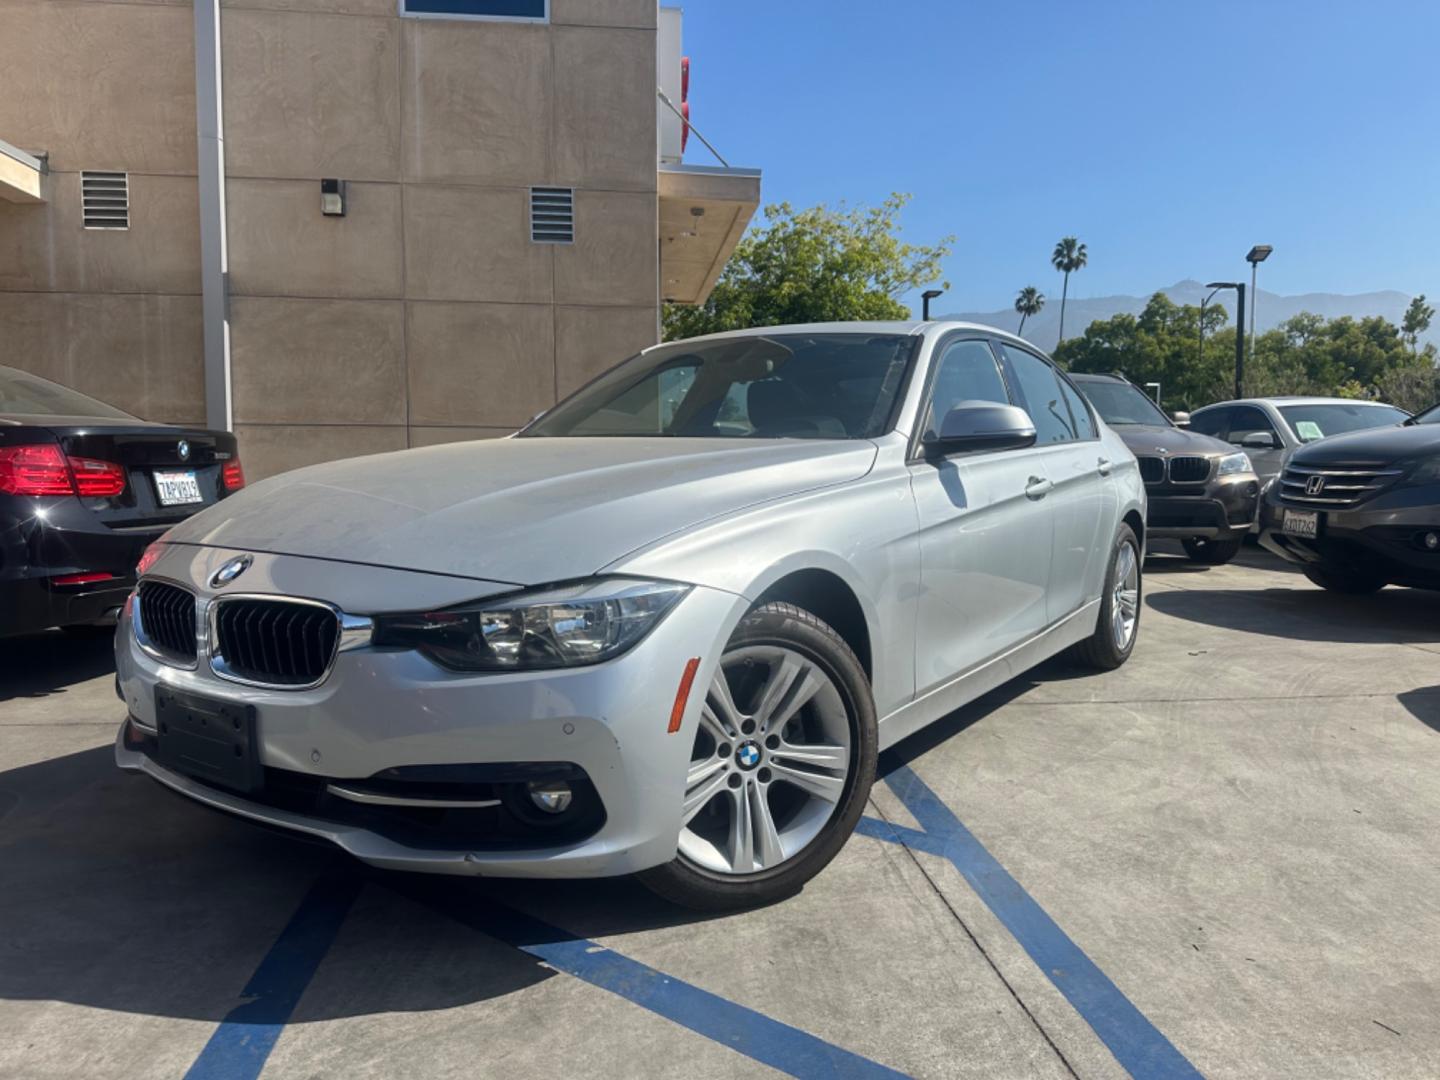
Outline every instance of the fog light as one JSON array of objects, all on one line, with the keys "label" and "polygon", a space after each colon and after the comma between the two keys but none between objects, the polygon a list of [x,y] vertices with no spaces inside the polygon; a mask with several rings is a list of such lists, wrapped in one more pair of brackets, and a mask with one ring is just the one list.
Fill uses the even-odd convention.
[{"label": "fog light", "polygon": [[1423,543],[1426,549],[1430,551],[1440,550],[1440,535],[1432,531],[1424,534],[1423,539]]},{"label": "fog light", "polygon": [[528,794],[535,807],[548,814],[562,814],[569,808],[573,799],[573,794],[568,784],[563,782],[531,782],[527,787]]}]

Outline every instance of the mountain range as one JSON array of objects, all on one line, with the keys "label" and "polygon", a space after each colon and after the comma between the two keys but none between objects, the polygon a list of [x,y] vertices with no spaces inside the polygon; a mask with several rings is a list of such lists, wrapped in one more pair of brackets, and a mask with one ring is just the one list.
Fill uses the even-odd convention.
[{"label": "mountain range", "polygon": [[[1255,315],[1257,331],[1263,332],[1302,312],[1311,312],[1332,319],[1347,315],[1356,318],[1380,315],[1398,326],[1412,297],[1394,290],[1351,295],[1316,293],[1285,296],[1261,290]],[[1092,321],[1108,319],[1119,313],[1141,314],[1151,294],[1143,296],[1070,297],[1066,306],[1066,337],[1079,336]],[[1026,320],[1023,337],[1049,352],[1058,342],[1060,307],[1059,289],[1052,295],[1047,294],[1044,310]],[[987,312],[968,312],[940,316],[991,325],[1014,332],[1021,318],[1012,308]],[[1157,291],[1164,292],[1174,303],[1198,306],[1210,291],[1199,281],[1187,279]],[[1213,301],[1224,305],[1233,323],[1235,316],[1235,296],[1232,290],[1222,290]],[[1420,338],[1440,342],[1440,324]]]}]

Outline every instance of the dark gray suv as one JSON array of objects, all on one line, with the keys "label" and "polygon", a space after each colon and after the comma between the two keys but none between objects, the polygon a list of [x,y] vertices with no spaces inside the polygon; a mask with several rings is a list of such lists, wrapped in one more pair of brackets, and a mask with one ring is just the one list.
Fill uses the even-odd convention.
[{"label": "dark gray suv", "polygon": [[1334,436],[1299,449],[1290,456],[1280,477],[1267,487],[1262,516],[1262,542],[1269,550],[1298,565],[1312,582],[1329,590],[1352,594],[1373,592],[1389,584],[1440,590],[1440,409],[1439,405],[1399,425]]},{"label": "dark gray suv", "polygon": [[1165,538],[1180,539],[1189,558],[1212,566],[1228,562],[1239,552],[1243,539],[1255,521],[1260,486],[1248,454],[1218,439],[1179,428],[1170,421],[1148,395],[1121,375],[1071,373],[1071,378],[1109,426],[1120,435],[1137,460],[1147,493],[1147,536],[1152,539]]}]

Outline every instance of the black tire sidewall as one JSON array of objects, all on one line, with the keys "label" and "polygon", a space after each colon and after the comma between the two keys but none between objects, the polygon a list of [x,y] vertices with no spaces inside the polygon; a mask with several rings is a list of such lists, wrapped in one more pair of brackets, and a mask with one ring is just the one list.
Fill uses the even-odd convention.
[{"label": "black tire sidewall", "polygon": [[[1122,523],[1113,543],[1104,585],[1099,622],[1090,644],[1091,656],[1104,667],[1113,668],[1122,665],[1132,653],[1139,636],[1143,604],[1139,602],[1143,595],[1144,570],[1142,553],[1138,539],[1129,525]],[[1136,625],[1125,648],[1121,649],[1115,644],[1112,626],[1115,587],[1120,552],[1127,543],[1133,548],[1137,569],[1137,592]]]}]

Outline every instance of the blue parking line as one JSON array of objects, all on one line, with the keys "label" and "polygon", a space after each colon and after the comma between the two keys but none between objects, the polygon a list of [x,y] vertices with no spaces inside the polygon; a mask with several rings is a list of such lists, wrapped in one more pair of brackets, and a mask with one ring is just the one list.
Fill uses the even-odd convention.
[{"label": "blue parking line", "polygon": [[241,995],[250,999],[229,1012],[186,1074],[186,1080],[256,1080],[299,1000],[332,944],[362,885],[360,877],[325,877],[315,882],[244,988]]},{"label": "blue parking line", "polygon": [[1203,1076],[1062,930],[907,764],[899,764],[886,774],[886,782],[924,831],[894,825],[872,818],[862,818],[858,832],[947,858],[1135,1080],[1185,1080]]},{"label": "blue parking line", "polygon": [[676,978],[591,941],[576,936],[512,908],[491,903],[477,909],[471,901],[456,899],[431,905],[460,922],[532,956],[555,969],[594,985],[717,1043],[793,1077],[898,1078],[907,1075]]},{"label": "blue parking line", "polygon": [[[647,966],[612,950],[494,901],[477,900],[473,891],[456,881],[443,886],[411,887],[400,890],[457,921],[539,960],[554,970],[576,977],[739,1053],[795,1077],[897,1078],[906,1075]],[[248,1000],[228,1013],[187,1073],[186,1080],[257,1080],[292,1013],[336,937],[365,879],[353,876],[323,878],[314,885],[241,992]]]}]

